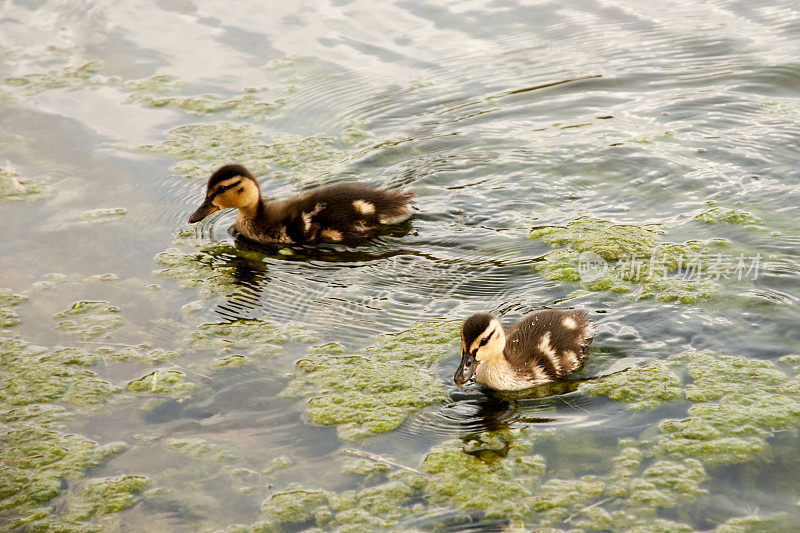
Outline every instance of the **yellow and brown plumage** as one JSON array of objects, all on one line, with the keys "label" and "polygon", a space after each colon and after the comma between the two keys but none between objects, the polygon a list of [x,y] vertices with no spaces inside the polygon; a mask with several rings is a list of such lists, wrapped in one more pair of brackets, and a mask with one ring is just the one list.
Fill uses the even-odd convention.
[{"label": "yellow and brown plumage", "polygon": [[497,317],[485,313],[473,315],[466,320],[462,328],[462,360],[453,380],[459,385],[466,383],[474,374],[477,381],[497,390],[520,390],[564,377],[577,369],[586,355],[591,339],[591,330],[586,311],[570,309],[544,309],[526,316],[506,332]]},{"label": "yellow and brown plumage", "polygon": [[383,225],[397,224],[406,220],[412,215],[410,204],[416,193],[372,188],[363,184],[345,183],[326,186],[308,191],[288,200],[265,202],[262,198],[256,178],[243,165],[225,165],[215,172],[208,181],[205,201],[189,218],[190,223],[198,222],[215,211],[226,208],[238,208],[239,212],[235,225],[236,230],[243,236],[251,240],[267,244],[274,243],[307,243],[323,241],[337,242],[375,236]]}]

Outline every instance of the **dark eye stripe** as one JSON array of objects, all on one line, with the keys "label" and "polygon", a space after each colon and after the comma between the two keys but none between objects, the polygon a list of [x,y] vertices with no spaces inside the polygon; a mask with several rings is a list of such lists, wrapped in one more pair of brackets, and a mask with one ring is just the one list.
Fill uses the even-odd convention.
[{"label": "dark eye stripe", "polygon": [[479,347],[484,346],[486,345],[495,332],[494,329],[492,332],[483,339],[481,341],[479,344]]},{"label": "dark eye stripe", "polygon": [[213,193],[209,196],[209,200],[211,200],[217,196],[218,195],[240,184],[241,184],[242,180],[237,181],[237,182],[215,189]]}]

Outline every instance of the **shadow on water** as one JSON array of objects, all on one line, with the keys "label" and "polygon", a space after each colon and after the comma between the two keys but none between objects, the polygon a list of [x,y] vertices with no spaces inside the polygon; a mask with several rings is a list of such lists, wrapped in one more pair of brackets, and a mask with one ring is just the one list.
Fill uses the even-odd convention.
[{"label": "shadow on water", "polygon": [[594,378],[563,380],[542,385],[518,392],[496,391],[474,383],[461,388],[448,384],[452,401],[437,407],[427,409],[410,417],[398,431],[409,439],[455,437],[468,439],[485,433],[529,426],[551,426],[573,422],[577,410],[583,418],[587,412],[570,402],[581,383]]}]

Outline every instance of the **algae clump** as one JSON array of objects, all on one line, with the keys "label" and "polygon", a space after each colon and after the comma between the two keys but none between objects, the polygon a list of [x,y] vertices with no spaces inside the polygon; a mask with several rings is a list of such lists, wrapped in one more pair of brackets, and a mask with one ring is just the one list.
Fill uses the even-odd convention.
[{"label": "algae clump", "polygon": [[678,377],[661,363],[655,362],[640,367],[628,369],[581,385],[582,390],[594,395],[604,395],[614,400],[629,403],[630,408],[636,410],[654,408],[665,402],[677,400],[682,398],[682,388]]},{"label": "algae clump", "polygon": [[719,278],[729,276],[735,269],[732,263],[732,258],[719,252],[729,244],[724,239],[696,240],[679,243],[661,242],[659,232],[652,228],[633,225],[621,225],[592,217],[586,216],[573,220],[564,227],[546,226],[531,229],[530,238],[539,238],[554,247],[565,247],[549,252],[537,260],[536,268],[546,279],[565,282],[579,282],[585,290],[630,293],[635,300],[654,299],[658,301],[688,304],[714,297],[720,289]]},{"label": "algae clump", "polygon": [[218,295],[232,295],[238,288],[235,277],[235,267],[228,264],[226,260],[231,252],[232,248],[224,245],[207,244],[200,247],[195,251],[186,252],[177,248],[169,248],[155,257],[155,261],[161,268],[155,271],[157,275],[177,279],[182,287],[194,287],[199,288],[202,297],[207,298]]},{"label": "algae clump", "polygon": [[341,438],[351,440],[392,430],[398,426],[411,414],[430,404],[447,400],[448,396],[440,381],[431,375],[431,366],[435,361],[455,354],[458,324],[449,322],[438,324],[420,323],[407,332],[382,336],[376,344],[364,350],[365,354],[349,355],[339,345],[328,345],[317,347],[296,364],[296,377],[282,394],[290,396],[311,396],[308,405],[309,421],[324,425],[336,425]]},{"label": "algae clump", "polygon": [[259,90],[246,91],[250,94],[227,99],[209,94],[204,94],[188,96],[172,94],[183,88],[185,84],[168,75],[159,75],[140,80],[133,80],[126,82],[125,86],[132,91],[128,98],[128,102],[154,108],[169,107],[197,115],[206,115],[229,110],[235,118],[265,117],[272,114],[281,108],[286,101],[279,99],[272,102],[260,101],[253,93]]},{"label": "algae clump", "polygon": [[686,352],[670,357],[670,366],[684,364],[692,383],[682,386],[678,378],[661,363],[652,363],[636,369],[630,369],[583,385],[582,389],[592,394],[605,395],[615,400],[626,402],[634,409],[657,407],[661,402],[682,399],[692,402],[685,419],[661,421],[655,450],[659,453],[679,458],[686,457],[700,459],[709,464],[731,463],[746,460],[764,451],[772,429],[794,425],[800,422],[800,382],[797,376],[787,375],[771,362],[705,352]]},{"label": "algae clump", "polygon": [[103,208],[86,211],[83,213],[82,217],[86,223],[104,223],[113,221],[123,216],[127,213],[127,209],[120,207],[114,208]]},{"label": "algae clump", "polygon": [[110,478],[93,479],[88,482],[75,498],[71,499],[65,518],[69,521],[76,522],[83,522],[97,515],[105,515],[120,512],[132,506],[137,500],[135,495],[144,489],[148,483],[148,479],[143,476],[124,475]]},{"label": "algae clump", "polygon": [[694,457],[712,464],[736,462],[746,460],[764,451],[772,430],[797,424],[800,420],[800,383],[797,376],[791,377],[785,374],[771,362],[718,354],[689,352],[673,357],[680,361],[686,360],[689,373],[694,382],[686,390],[685,397],[695,403],[688,409],[688,417],[682,420],[666,420],[659,426],[662,434],[656,447],[661,451],[677,457]]},{"label": "algae clump", "polygon": [[28,180],[22,181],[18,173],[7,162],[6,167],[0,169],[0,199],[8,202],[33,201],[43,199],[49,195],[49,191],[42,180]]},{"label": "algae clump", "polygon": [[487,518],[509,517],[520,518],[524,508],[519,505],[520,500],[531,496],[531,486],[545,471],[544,459],[536,456],[535,461],[509,460],[506,457],[517,435],[511,433],[504,435],[507,440],[499,453],[489,441],[496,435],[481,435],[477,447],[475,442],[450,441],[432,450],[424,459],[420,470],[432,477],[426,488],[426,495],[431,505],[449,504],[464,509],[481,509]]},{"label": "algae clump", "polygon": [[[638,438],[620,438],[617,454],[596,464],[592,456],[583,459],[592,462],[596,475],[555,476],[543,456],[534,453],[534,443],[553,438],[572,438],[553,432],[535,432],[530,428],[482,432],[436,446],[424,458],[419,470],[373,454],[354,451],[355,455],[372,460],[346,463],[345,471],[363,475],[362,483],[373,483],[364,489],[339,492],[295,488],[268,498],[263,507],[264,520],[252,526],[252,532],[314,527],[344,531],[381,528],[427,529],[424,514],[448,514],[450,527],[467,527],[477,520],[496,521],[513,528],[541,531],[581,530],[668,531],[696,531],[696,524],[680,522],[692,518],[684,510],[702,497],[716,497],[706,469],[717,464],[746,461],[765,448],[771,430],[795,426],[800,422],[800,380],[769,362],[704,352],[688,352],[599,379],[597,388],[583,388],[593,394],[609,395],[637,409],[654,407],[662,402],[685,399],[691,404],[686,417],[647,427]],[[780,516],[717,517],[718,531],[744,531],[762,526],[780,529],[792,519],[787,513]],[[331,344],[323,349],[332,355],[345,353],[342,348]],[[394,339],[382,339],[384,348],[394,346]],[[573,470],[570,462],[557,468]],[[796,357],[787,357],[785,363],[794,364]],[[663,518],[666,510],[675,517]]]},{"label": "algae clump", "polygon": [[53,316],[57,319],[66,319],[58,323],[58,328],[68,334],[79,336],[81,340],[88,341],[107,334],[111,330],[119,326],[122,322],[119,308],[104,301],[77,301],[68,309]]},{"label": "algae clump", "polygon": [[719,223],[746,225],[756,225],[762,223],[761,219],[746,211],[734,208],[714,207],[695,216],[696,220],[710,224]]},{"label": "algae clump", "polygon": [[[240,161],[258,176],[277,169],[294,179],[299,180],[328,173],[355,155],[353,149],[367,147],[364,140],[356,146],[337,138],[318,135],[306,137],[284,134],[275,134],[269,143],[259,130],[249,125],[238,126],[227,122],[181,126],[169,132],[166,141],[159,145],[147,145],[140,148],[145,151],[165,154],[182,160],[172,169],[177,174],[205,181],[210,173],[218,166],[220,161],[231,160]],[[353,135],[348,135],[346,139],[352,139]]]},{"label": "algae clump", "polygon": [[577,252],[592,252],[607,260],[615,260],[627,257],[635,257],[648,255],[657,242],[659,235],[657,231],[643,227],[632,225],[619,225],[589,216],[585,216],[572,221],[564,228],[549,226],[532,229],[529,238],[540,238],[547,243],[553,246],[569,246]]},{"label": "algae clump", "polygon": [[48,90],[59,89],[72,90],[90,88],[96,88],[109,81],[101,73],[102,63],[94,61],[86,63],[80,66],[69,66],[59,70],[52,70],[45,73],[37,73],[14,77],[8,77],[3,79],[0,85],[0,101],[22,96],[23,97],[35,95]]},{"label": "algae clump", "polygon": [[183,343],[195,349],[210,350],[216,350],[221,354],[230,354],[233,349],[244,351],[246,355],[253,357],[276,357],[283,353],[280,345],[288,341],[312,342],[318,339],[314,333],[305,330],[298,324],[281,325],[267,320],[241,319],[232,322],[200,325]]},{"label": "algae clump", "polygon": [[217,462],[229,462],[238,458],[237,454],[220,445],[209,443],[201,439],[170,439],[165,442],[169,448],[188,456],[200,458],[207,458]]},{"label": "algae clump", "polygon": [[15,293],[11,290],[6,288],[0,288],[0,328],[7,328],[15,326],[19,323],[19,318],[16,312],[11,308],[19,305],[28,299],[27,297]]},{"label": "algae clump", "polygon": [[3,378],[3,386],[0,390],[0,460],[3,465],[3,474],[0,478],[0,509],[8,518],[17,517],[13,527],[60,529],[72,527],[65,517],[53,517],[48,509],[43,511],[41,507],[63,493],[62,480],[77,480],[84,476],[86,470],[99,465],[125,448],[123,443],[100,444],[65,430],[64,423],[71,415],[63,406],[53,405],[54,402],[62,402],[78,408],[92,408],[105,402],[118,389],[86,368],[97,360],[96,356],[74,348],[47,348],[33,346],[18,340],[0,338],[0,368]]},{"label": "algae clump", "polygon": [[197,388],[196,384],[190,382],[186,382],[186,375],[182,372],[178,370],[156,370],[141,378],[128,382],[127,389],[132,392],[149,392],[155,394],[165,394],[173,397],[180,398],[186,397]]},{"label": "algae clump", "polygon": [[59,401],[85,406],[102,404],[111,395],[118,391],[117,387],[100,378],[96,373],[85,368],[95,361],[97,357],[75,348],[49,349],[30,345],[21,341],[0,338],[0,366],[3,371],[3,386],[0,390],[0,401],[7,405],[26,405],[31,403]]}]

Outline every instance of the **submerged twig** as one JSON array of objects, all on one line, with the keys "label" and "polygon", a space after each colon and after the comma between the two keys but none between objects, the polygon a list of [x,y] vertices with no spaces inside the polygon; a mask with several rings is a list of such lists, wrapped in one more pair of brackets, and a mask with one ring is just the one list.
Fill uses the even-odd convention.
[{"label": "submerged twig", "polygon": [[19,175],[11,163],[7,158],[5,161],[6,171],[7,175],[12,181],[16,189],[21,193],[26,193],[27,191],[25,187],[19,179]]},{"label": "submerged twig", "polygon": [[84,344],[106,345],[113,346],[118,346],[132,348],[136,347],[129,344],[123,343],[108,342],[98,341],[94,341],[78,340],[77,342]]},{"label": "submerged twig", "polygon": [[368,452],[351,448],[347,448],[343,450],[346,453],[371,460],[376,462],[383,463],[403,469],[416,473],[423,476],[427,476],[428,475],[419,470],[405,465],[390,459]]},{"label": "submerged twig", "polygon": [[3,461],[2,464],[5,465],[11,464],[15,462],[31,459],[40,458],[44,456],[41,454],[36,454],[38,455],[33,455],[14,459]]},{"label": "submerged twig", "polygon": [[591,505],[585,507],[577,511],[573,514],[568,517],[564,520],[564,524],[568,522],[582,513],[586,511],[599,506],[610,501],[615,499],[617,497],[613,496],[603,500],[599,501]]},{"label": "submerged twig", "polygon": [[180,369],[193,374],[203,377],[207,379],[212,379],[210,376],[203,374],[199,372],[193,371],[189,369],[171,361],[169,361],[170,364]]}]

